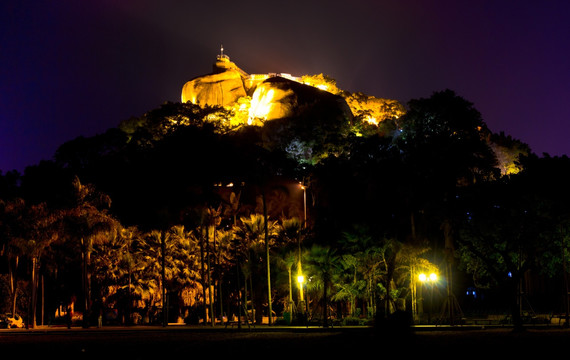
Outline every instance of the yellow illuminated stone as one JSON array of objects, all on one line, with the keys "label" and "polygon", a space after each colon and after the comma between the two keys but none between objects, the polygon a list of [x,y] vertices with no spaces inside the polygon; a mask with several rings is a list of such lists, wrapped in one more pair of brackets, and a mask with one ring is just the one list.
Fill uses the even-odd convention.
[{"label": "yellow illuminated stone", "polygon": [[[232,115],[231,119],[224,121],[231,127],[247,124],[252,125],[261,125],[266,121],[294,116],[299,107],[314,102],[313,98],[321,98],[317,91],[313,93],[302,90],[305,85],[339,96],[349,112],[351,117],[358,118],[370,124],[377,125],[384,120],[397,118],[405,113],[404,107],[398,101],[377,98],[359,93],[351,94],[338,88],[334,79],[322,74],[298,77],[285,73],[249,74],[241,69],[224,54],[222,46],[221,53],[217,57],[213,67],[213,73],[195,78],[185,83],[182,89],[181,98],[182,103],[190,102],[203,107],[208,106],[220,106],[230,111]],[[307,93],[312,98],[307,99]]]},{"label": "yellow illuminated stone", "polygon": [[241,75],[237,70],[228,70],[221,73],[201,76],[186,83],[183,87],[181,97],[181,101],[184,103],[189,101],[200,106],[229,106],[236,102],[239,98],[247,95],[244,86]]},{"label": "yellow illuminated stone", "polygon": [[287,117],[293,112],[292,105],[297,103],[294,91],[289,86],[282,86],[269,82],[263,82],[257,86],[252,96],[251,105],[249,113],[249,118],[252,122],[256,119],[264,121]]}]

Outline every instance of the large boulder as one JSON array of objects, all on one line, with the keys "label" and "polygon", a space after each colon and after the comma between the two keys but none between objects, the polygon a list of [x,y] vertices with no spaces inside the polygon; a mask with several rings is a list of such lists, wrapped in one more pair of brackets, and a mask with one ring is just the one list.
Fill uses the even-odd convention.
[{"label": "large boulder", "polygon": [[[350,109],[342,97],[335,95],[312,86],[307,85],[279,76],[274,76],[260,83],[255,89],[252,96],[249,116],[254,119],[258,119],[262,121],[296,117],[301,115],[311,109],[316,107],[323,111],[322,106],[332,107],[337,115],[350,119],[353,117]],[[325,112],[330,114],[330,110]]]},{"label": "large boulder", "polygon": [[338,155],[342,150],[343,138],[349,135],[352,118],[352,113],[346,102],[340,95],[336,95],[320,89],[281,77],[272,77],[258,85],[252,97],[250,116],[263,124],[262,130],[263,144],[267,149],[284,151],[288,156],[300,163],[316,163],[330,155]]},{"label": "large boulder", "polygon": [[242,75],[240,71],[235,69],[228,69],[221,72],[200,76],[189,81],[183,86],[181,97],[182,103],[189,102],[202,106],[232,106],[239,98],[247,95],[245,89]]}]

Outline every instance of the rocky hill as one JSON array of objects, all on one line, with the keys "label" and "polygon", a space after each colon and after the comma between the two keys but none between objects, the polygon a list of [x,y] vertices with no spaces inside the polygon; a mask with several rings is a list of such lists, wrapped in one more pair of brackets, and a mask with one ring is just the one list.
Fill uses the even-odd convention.
[{"label": "rocky hill", "polygon": [[242,116],[244,122],[251,125],[259,125],[271,120],[297,117],[310,110],[311,107],[319,107],[324,103],[337,109],[336,113],[341,114],[345,121],[351,122],[355,119],[377,125],[384,120],[397,118],[405,113],[404,107],[398,101],[378,98],[358,93],[353,95],[337,88],[334,80],[322,75],[318,75],[297,77],[282,73],[260,74],[249,74],[240,68],[222,53],[217,58],[214,64],[212,73],[197,77],[185,83],[182,89],[181,98],[182,103],[190,102],[202,106],[220,106],[242,114],[247,113],[247,116]]}]

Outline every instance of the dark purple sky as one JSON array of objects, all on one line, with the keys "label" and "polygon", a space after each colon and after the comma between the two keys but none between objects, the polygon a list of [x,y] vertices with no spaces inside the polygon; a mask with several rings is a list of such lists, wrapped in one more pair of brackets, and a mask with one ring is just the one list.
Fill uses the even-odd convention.
[{"label": "dark purple sky", "polygon": [[139,116],[167,101],[180,101],[181,86],[190,78],[210,72],[221,43],[232,60],[249,73],[284,72],[296,75],[324,73],[336,79],[339,87],[345,90],[399,100],[404,103],[413,98],[428,97],[435,91],[451,89],[475,105],[492,131],[502,131],[529,144],[535,154],[570,155],[570,0],[527,1],[523,0],[434,1],[420,0],[285,1],[281,2],[256,1],[96,0],[3,0],[0,4],[0,169],[3,173],[13,169],[21,171],[27,166],[52,157],[58,146],[81,135],[90,136],[103,132],[132,116]]}]

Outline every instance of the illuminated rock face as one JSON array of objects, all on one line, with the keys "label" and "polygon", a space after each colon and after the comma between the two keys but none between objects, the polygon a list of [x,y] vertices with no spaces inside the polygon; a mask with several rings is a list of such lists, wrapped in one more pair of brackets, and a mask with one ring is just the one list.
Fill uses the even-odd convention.
[{"label": "illuminated rock face", "polygon": [[222,72],[198,77],[188,82],[183,86],[181,98],[183,103],[190,101],[191,102],[203,106],[207,105],[212,106],[232,106],[239,98],[247,95],[244,85],[242,75],[239,70],[229,69]]},{"label": "illuminated rock face", "polygon": [[[336,108],[343,118],[352,119],[352,112],[346,102],[342,97],[323,90],[316,84],[303,84],[302,79],[286,74],[257,74],[251,75],[242,70],[225,55],[221,52],[213,66],[213,73],[197,77],[185,83],[182,90],[181,99],[183,103],[190,102],[202,106],[219,106],[231,109],[239,105],[239,111],[245,113],[247,120],[242,122],[252,125],[260,125],[269,120],[289,118],[301,115],[308,109],[318,107],[325,103],[330,107]],[[242,110],[240,104],[247,108]]]},{"label": "illuminated rock face", "polygon": [[334,140],[350,133],[354,118],[351,108],[347,103],[340,90],[334,91],[336,84],[331,90],[330,82],[323,84],[326,80],[323,76],[311,77],[312,82],[306,82],[301,78],[282,73],[257,74],[249,75],[234,64],[222,52],[214,64],[214,72],[208,75],[200,76],[186,83],[182,90],[182,102],[190,102],[202,106],[223,106],[227,111],[223,117],[208,119],[208,121],[218,121],[232,129],[238,131],[245,125],[259,126],[263,147],[284,152],[289,157],[301,163],[317,163],[321,159],[344,151]]},{"label": "illuminated rock face", "polygon": [[335,137],[343,137],[349,133],[353,117],[350,109],[343,97],[296,81],[280,77],[272,77],[259,84],[256,89],[251,101],[250,116],[263,116],[264,119],[254,118],[253,124],[263,123],[262,130],[263,146],[268,149],[281,151],[299,163],[308,163],[315,164],[330,155],[339,154],[342,150],[335,142]]},{"label": "illuminated rock face", "polygon": [[340,97],[314,87],[281,77],[271,77],[258,85],[253,93],[249,115],[251,119],[258,119],[262,121],[278,119],[291,117],[299,115],[308,108],[327,99],[336,104],[345,113],[347,118],[351,118],[352,114],[346,102]]},{"label": "illuminated rock face", "polygon": [[263,121],[288,117],[297,105],[297,97],[293,90],[286,83],[266,80],[258,85],[253,92],[249,114],[250,119],[259,119]]}]

